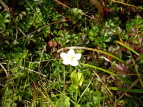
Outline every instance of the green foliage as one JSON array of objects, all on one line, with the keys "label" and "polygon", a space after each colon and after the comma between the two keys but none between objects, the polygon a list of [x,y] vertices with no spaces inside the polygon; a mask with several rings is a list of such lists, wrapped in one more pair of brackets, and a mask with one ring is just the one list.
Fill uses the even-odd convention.
[{"label": "green foliage", "polygon": [[[103,0],[102,3],[105,10],[104,12],[105,22],[102,21],[96,8],[89,1],[83,0],[73,0],[71,1],[61,0],[61,3],[54,0],[14,0],[12,3],[11,0],[2,0],[0,7],[0,84],[0,93],[1,107],[44,107],[97,107],[104,106],[111,107],[115,105],[126,107],[142,106],[142,95],[140,94],[143,86],[142,78],[143,68],[143,26],[142,28],[143,21],[141,11],[140,9],[130,8],[125,5],[116,3],[112,1]],[[58,49],[72,46],[79,46],[83,49],[81,62],[79,66],[75,67],[67,66],[63,65],[60,57],[57,51]],[[139,1],[135,1],[128,0],[128,3],[140,6]],[[88,49],[82,47],[89,47]]]},{"label": "green foliage", "polygon": [[70,107],[70,98],[66,96],[63,95],[56,103],[56,106],[54,107],[62,107],[60,106],[65,107]]},{"label": "green foliage", "polygon": [[78,89],[78,87],[82,85],[84,80],[84,77],[82,73],[81,72],[77,72],[76,70],[72,72],[70,77],[72,82],[72,86],[76,89]]},{"label": "green foliage", "polygon": [[2,12],[4,13],[0,14],[0,30],[5,30],[6,28],[6,24],[9,22],[10,22],[9,15],[9,13],[7,12]]}]

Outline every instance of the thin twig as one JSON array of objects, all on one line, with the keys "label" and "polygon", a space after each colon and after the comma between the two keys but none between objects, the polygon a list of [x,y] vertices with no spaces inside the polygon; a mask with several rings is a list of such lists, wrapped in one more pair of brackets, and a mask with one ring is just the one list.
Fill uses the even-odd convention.
[{"label": "thin twig", "polygon": [[78,104],[79,102],[80,101],[82,97],[85,93],[91,84],[92,80],[91,80],[85,89],[82,93],[77,102]]},{"label": "thin twig", "polygon": [[123,97],[126,93],[127,92],[134,86],[139,82],[139,78],[137,78],[130,86],[125,92],[124,90],[124,93],[117,99],[113,105],[115,106],[113,107],[117,107],[116,106],[118,102],[118,100],[119,102],[122,97],[123,99]]},{"label": "thin twig", "polygon": [[0,1],[0,2],[9,13],[10,17],[10,21],[11,19],[11,15],[9,7],[1,0]]},{"label": "thin twig", "polygon": [[8,77],[8,73],[4,66],[0,63],[1,68],[2,67],[6,74],[6,77]]},{"label": "thin twig", "polygon": [[[61,23],[59,22],[54,22],[49,24],[48,24],[32,32],[28,34],[25,34],[23,33],[24,36],[18,39],[19,40],[28,36],[34,33],[39,31],[44,28],[46,28],[46,27],[51,25],[54,24]],[[20,29],[19,29],[20,31],[22,30]]]},{"label": "thin twig", "polygon": [[100,82],[101,82],[111,95],[113,95],[113,94],[109,89],[104,83],[98,74],[94,71],[93,71],[95,75],[96,75]]},{"label": "thin twig", "polygon": [[135,59],[133,57],[132,53],[129,51],[132,58],[133,63],[135,67],[136,72],[140,81],[140,83],[143,89],[143,82],[141,76],[142,75],[139,75],[138,65],[136,65]]},{"label": "thin twig", "polygon": [[64,6],[65,7],[70,8],[70,7],[61,2],[57,0],[53,0],[56,2]]},{"label": "thin twig", "polygon": [[[46,43],[41,53],[40,60],[38,61],[41,62],[44,52],[45,50],[46,52]],[[40,64],[39,62],[38,70],[39,73],[40,71]]]},{"label": "thin twig", "polygon": [[11,37],[10,36],[5,34],[6,33],[0,32],[2,34],[5,36],[6,36],[10,39],[14,41],[17,41]]},{"label": "thin twig", "polygon": [[[71,9],[72,8],[68,6],[61,2],[57,0],[53,0],[56,2],[62,5],[67,8]],[[90,16],[84,13],[81,15],[83,15],[91,19],[97,20],[97,19]]]},{"label": "thin twig", "polygon": [[44,22],[37,13],[29,3],[27,0],[25,0],[30,7],[38,17],[43,24],[46,25]]},{"label": "thin twig", "polygon": [[47,76],[39,72],[35,71],[31,69],[26,68],[21,66],[18,67],[32,72],[33,72],[38,74],[44,77],[48,77]]},{"label": "thin twig", "polygon": [[130,4],[124,3],[119,1],[111,0],[111,1],[125,5],[132,7],[141,9],[142,11],[143,9],[143,8],[135,6]]}]

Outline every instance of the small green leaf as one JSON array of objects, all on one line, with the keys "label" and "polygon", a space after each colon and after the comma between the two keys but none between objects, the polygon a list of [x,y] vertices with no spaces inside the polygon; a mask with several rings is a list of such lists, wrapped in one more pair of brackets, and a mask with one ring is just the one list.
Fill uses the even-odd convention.
[{"label": "small green leaf", "polygon": [[77,72],[75,69],[71,74],[71,77],[70,75],[72,82],[72,84],[75,89],[78,89],[78,86],[81,86],[84,81],[84,77],[82,73],[81,72]]},{"label": "small green leaf", "polygon": [[15,73],[18,71],[18,67],[13,67],[12,72]]},{"label": "small green leaf", "polygon": [[63,95],[56,103],[56,106],[54,107],[70,107],[70,98],[66,96]]}]

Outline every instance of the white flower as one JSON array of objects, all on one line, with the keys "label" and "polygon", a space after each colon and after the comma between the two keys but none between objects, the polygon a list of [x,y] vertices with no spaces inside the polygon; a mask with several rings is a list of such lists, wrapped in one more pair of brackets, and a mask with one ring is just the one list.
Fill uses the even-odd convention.
[{"label": "white flower", "polygon": [[76,54],[75,55],[75,51],[72,49],[71,49],[66,53],[61,53],[60,56],[63,60],[63,64],[68,65],[77,66],[79,64],[78,61],[81,57],[81,54],[80,53]]}]

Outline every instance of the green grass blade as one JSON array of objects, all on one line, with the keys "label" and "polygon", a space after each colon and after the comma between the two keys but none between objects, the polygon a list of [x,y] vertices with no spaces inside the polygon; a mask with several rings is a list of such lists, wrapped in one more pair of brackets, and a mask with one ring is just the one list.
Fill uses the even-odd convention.
[{"label": "green grass blade", "polygon": [[108,70],[95,66],[87,64],[81,63],[80,62],[81,65],[86,66],[100,70],[114,76],[118,75]]},{"label": "green grass blade", "polygon": [[[125,83],[132,84],[133,82],[129,80],[128,79],[118,75],[108,70],[104,69],[103,68],[92,65],[81,63],[80,64],[84,66],[85,66],[96,69],[100,70],[113,76],[115,76],[119,78],[125,82]],[[139,88],[142,88],[140,86],[136,84],[135,86]]]},{"label": "green grass blade", "polygon": [[[126,91],[127,89],[128,88],[124,88],[112,87],[107,87],[111,90],[120,91]],[[141,93],[143,93],[143,90],[141,89],[131,89],[129,90],[128,91],[128,92]]]},{"label": "green grass blade", "polygon": [[118,41],[115,42],[121,45],[131,51],[137,55],[138,55],[140,54],[128,46]]}]

